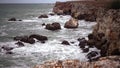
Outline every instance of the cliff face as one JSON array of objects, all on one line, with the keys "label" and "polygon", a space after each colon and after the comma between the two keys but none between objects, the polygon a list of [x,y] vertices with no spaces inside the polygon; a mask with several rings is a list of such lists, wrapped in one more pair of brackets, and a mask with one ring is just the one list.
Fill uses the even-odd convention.
[{"label": "cliff face", "polygon": [[98,13],[97,20],[97,24],[94,29],[93,32],[94,36],[95,35],[98,33],[104,33],[105,35],[106,41],[107,39],[107,44],[103,45],[100,46],[103,47],[103,46],[107,48],[105,50],[104,48],[100,49],[105,51],[106,50],[105,55],[120,55],[120,9],[118,10],[112,10],[114,9],[107,10],[101,9]]},{"label": "cliff face", "polygon": [[[77,1],[61,2],[57,2],[54,7],[53,12],[58,13],[65,14],[69,14],[74,18],[81,20],[83,19],[87,21],[96,21],[97,23],[97,24],[94,28],[93,33],[92,33],[94,37],[92,40],[88,40],[88,44],[90,44],[91,46],[91,44],[96,46],[97,48],[101,50],[101,54],[102,56],[111,55],[120,55],[120,9],[115,9],[117,10],[111,9],[106,9],[106,4],[108,3],[112,3],[110,2],[105,0],[104,2],[98,1]],[[104,38],[103,36],[104,34]]]},{"label": "cliff face", "polygon": [[54,5],[53,12],[57,13],[55,14],[60,14],[71,15],[73,17],[82,20],[80,19],[84,19],[88,21],[96,21],[96,11],[101,7],[105,7],[105,6],[104,2],[90,1],[69,1],[67,2],[56,2],[55,7]]}]

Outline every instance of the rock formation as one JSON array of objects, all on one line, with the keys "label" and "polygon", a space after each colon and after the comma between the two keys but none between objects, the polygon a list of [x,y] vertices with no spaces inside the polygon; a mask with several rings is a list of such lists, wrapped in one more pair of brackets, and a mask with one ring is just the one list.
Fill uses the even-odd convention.
[{"label": "rock formation", "polygon": [[84,19],[87,21],[96,21],[96,14],[97,16],[96,12],[100,7],[104,7],[105,6],[104,2],[90,1],[70,1],[66,2],[56,2],[56,3],[53,9],[53,12],[60,15],[60,14],[65,15],[70,15],[74,18],[81,19],[79,20]]},{"label": "rock formation", "polygon": [[[101,9],[98,13],[99,16],[96,17],[98,17],[97,20],[97,24],[94,28],[93,33],[96,37],[96,34],[100,33],[104,33],[105,35],[104,39],[108,40],[107,41],[105,44],[101,45],[100,45],[102,49],[101,50],[103,49],[106,50],[105,53],[105,55],[120,55],[120,10],[114,10],[112,9],[108,10],[102,9],[104,10]],[[103,53],[105,52],[103,51],[102,51]]]},{"label": "rock formation", "polygon": [[41,15],[37,18],[47,18],[49,17],[45,14]]},{"label": "rock formation", "polygon": [[[70,28],[73,27],[73,25],[75,26],[73,23],[75,21],[77,23],[77,20],[76,19],[82,20],[83,19],[87,21],[96,21],[97,23],[94,27],[94,29],[92,33],[88,35],[88,40],[84,39],[78,39],[80,48],[84,51],[82,52],[88,52],[89,50],[90,49],[85,49],[85,46],[88,45],[90,47],[95,47],[101,50],[100,55],[101,53],[101,57],[98,58],[97,61],[87,62],[81,62],[78,60],[70,60],[56,61],[44,62],[46,63],[39,65],[37,65],[33,68],[120,68],[120,9],[110,9],[106,8],[106,7],[105,3],[109,3],[110,2],[106,2],[104,3],[100,1],[99,2],[97,1],[72,1],[67,2],[58,2],[56,3],[54,8],[53,11],[54,12],[58,14],[68,14],[72,16],[74,18],[72,18],[67,22],[66,22],[64,27],[66,28]],[[92,59],[96,60],[93,57],[97,56],[99,53],[95,51],[91,51],[93,52],[88,53],[86,57],[91,61]],[[77,28],[78,26],[78,24],[77,24],[76,25]],[[71,24],[71,22],[72,23],[72,27]],[[110,0],[106,0],[108,1]]]},{"label": "rock formation", "polygon": [[14,18],[11,18],[7,21],[17,21],[17,19],[13,17]]},{"label": "rock formation", "polygon": [[67,28],[77,28],[78,26],[78,20],[73,18],[70,19],[70,20],[65,23],[64,27]]},{"label": "rock formation", "polygon": [[57,61],[50,61],[46,62],[43,64],[34,66],[33,68],[119,68],[120,66],[119,62],[120,64],[120,57],[118,56],[109,56],[107,57],[103,57],[98,60],[99,61],[89,62],[81,62],[78,60],[69,60],[59,61],[61,60]]},{"label": "rock formation", "polygon": [[17,43],[19,42],[15,43],[20,46],[25,46],[21,43],[22,42],[33,44],[35,43],[35,39],[42,42],[42,43],[46,41],[47,40],[49,39],[45,36],[40,35],[36,34],[33,34],[29,36],[18,36],[14,37],[14,40],[17,41],[21,41],[21,42]]},{"label": "rock formation", "polygon": [[[120,38],[119,40],[120,36],[120,19],[119,21],[120,17],[120,9],[108,9],[106,4],[111,3],[109,0],[105,0],[105,2],[99,1],[74,1],[62,2],[58,2],[56,3],[54,8],[53,11],[54,12],[56,13],[60,11],[58,10],[62,11],[62,14],[66,14],[66,13],[70,14],[73,18],[71,19],[67,22],[66,22],[64,27],[66,28],[70,28],[74,27],[77,28],[78,26],[78,24],[74,24],[73,21],[75,21],[75,19],[90,21],[93,22],[91,21],[96,21],[97,23],[97,24],[94,28],[93,32],[90,36],[89,34],[89,40],[87,42],[87,46],[88,44],[90,47],[94,47],[92,46],[94,45],[99,49],[101,50],[101,54],[102,56],[111,55],[120,55]],[[82,45],[86,44],[86,43],[80,44],[78,45]],[[82,48],[84,48],[84,46],[79,46]],[[112,8],[114,8],[113,6]]]},{"label": "rock formation", "polygon": [[61,29],[61,25],[59,23],[55,22],[51,24],[47,24],[45,28],[49,30],[56,30]]}]

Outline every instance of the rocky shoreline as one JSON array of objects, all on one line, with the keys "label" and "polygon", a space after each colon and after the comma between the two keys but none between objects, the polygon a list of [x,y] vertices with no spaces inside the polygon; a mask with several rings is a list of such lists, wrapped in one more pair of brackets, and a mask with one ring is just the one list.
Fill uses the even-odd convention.
[{"label": "rocky shoreline", "polygon": [[[120,9],[109,9],[105,7],[105,3],[101,2],[93,1],[76,1],[72,2],[71,1],[67,2],[56,2],[56,3],[53,9],[53,12],[59,15],[71,15],[73,19],[72,20],[76,19],[80,20],[84,20],[92,22],[94,21],[98,23],[94,26],[94,29],[92,33],[88,35],[88,40],[85,39],[81,41],[80,42],[79,46],[84,50],[87,51],[87,49],[84,49],[85,45],[88,45],[90,48],[95,46],[97,48],[101,50],[100,55],[101,53],[101,57],[98,57],[93,60],[97,60],[98,61],[88,62],[81,62],[77,60],[70,60],[72,59],[61,61],[56,61],[44,62],[46,63],[39,65],[37,65],[33,68],[119,68],[120,66],[120,19]],[[95,56],[94,52],[89,56]],[[78,25],[74,27],[77,28]],[[67,29],[69,26],[68,27],[65,26]],[[69,28],[73,28],[73,25],[72,27]],[[114,60],[117,59],[117,61]],[[73,23],[75,24],[74,21]],[[71,20],[68,22],[70,22]]]},{"label": "rocky shoreline", "polygon": [[60,61],[62,60],[54,61],[50,61],[46,62],[43,64],[34,66],[33,68],[119,68],[120,66],[119,61],[120,63],[119,59],[120,61],[120,57],[118,56],[110,56],[106,57],[103,57],[98,60],[99,61],[91,62],[81,62],[78,60],[68,60]]}]

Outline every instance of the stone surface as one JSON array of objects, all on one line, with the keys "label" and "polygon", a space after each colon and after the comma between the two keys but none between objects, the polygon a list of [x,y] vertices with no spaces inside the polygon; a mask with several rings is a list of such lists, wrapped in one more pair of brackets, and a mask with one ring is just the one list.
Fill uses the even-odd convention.
[{"label": "stone surface", "polygon": [[[119,55],[120,51],[120,9],[116,10],[111,9],[107,10],[109,9],[101,9],[98,13],[97,23],[95,27],[94,28],[93,32],[94,36],[99,36],[96,34],[100,33],[104,33],[105,36],[101,38],[98,39],[103,43],[101,43],[97,44],[101,47],[101,54],[104,54],[101,56],[112,55]],[[99,35],[102,36],[102,35],[103,34]],[[115,52],[118,51],[117,53]]]},{"label": "stone surface", "polygon": [[47,24],[45,28],[49,30],[57,30],[61,29],[61,25],[59,23],[55,22],[51,24]]},{"label": "stone surface", "polygon": [[19,41],[16,43],[14,44],[16,44],[20,47],[26,46],[21,42]]},{"label": "stone surface", "polygon": [[67,60],[59,61],[61,60],[57,61],[48,61],[43,64],[37,65],[36,65],[32,68],[119,68],[120,66],[120,57],[118,56],[106,56],[108,57],[103,57],[99,59],[97,60],[99,61],[87,62],[81,62],[78,60]]},{"label": "stone surface", "polygon": [[[13,40],[18,41],[16,44],[21,46],[25,46],[21,43],[23,42],[33,44],[35,43],[35,39],[37,39],[37,40],[42,42],[43,43],[47,40],[49,39],[45,36],[40,35],[36,34],[32,34],[29,36],[17,36],[13,38],[15,39]],[[19,42],[20,40],[22,42]]]},{"label": "stone surface", "polygon": [[70,44],[68,41],[64,40],[64,42],[63,40],[61,44],[67,45],[71,45]]},{"label": "stone surface", "polygon": [[17,19],[15,18],[11,18],[7,21],[17,21]]},{"label": "stone surface", "polygon": [[49,17],[45,14],[41,15],[37,18],[47,18]]},{"label": "stone surface", "polygon": [[64,27],[67,28],[77,28],[79,24],[78,25],[78,20],[73,18],[70,19],[70,20],[65,23]]},{"label": "stone surface", "polygon": [[11,47],[10,47],[6,45],[7,46],[2,46],[1,48],[7,51],[9,51],[15,48]]},{"label": "stone surface", "polygon": [[40,41],[45,41],[49,39],[45,36],[40,35],[36,34],[33,34],[28,37],[30,38],[34,38]]}]

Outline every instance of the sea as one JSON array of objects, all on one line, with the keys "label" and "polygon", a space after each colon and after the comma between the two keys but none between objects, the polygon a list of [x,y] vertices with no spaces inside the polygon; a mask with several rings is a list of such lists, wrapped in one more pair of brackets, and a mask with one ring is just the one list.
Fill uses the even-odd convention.
[{"label": "sea", "polygon": [[[78,47],[79,42],[76,40],[79,38],[86,38],[87,40],[87,35],[90,33],[92,33],[93,27],[96,23],[97,22],[88,22],[83,20],[79,20],[79,24],[78,28],[73,29],[69,29],[65,28],[64,27],[65,22],[69,20],[72,17],[69,15],[54,15],[52,16],[48,14],[53,12],[52,11],[54,6],[54,4],[0,4],[0,68],[33,68],[34,65],[41,64],[47,61],[54,60],[60,60],[73,59],[77,59],[84,62],[89,60],[85,56],[89,53],[83,53],[79,46]],[[13,39],[15,36],[19,36],[30,35],[32,34],[37,34],[41,35],[46,36],[48,37],[48,41],[44,42],[46,43],[37,42],[34,44],[24,43],[25,46],[21,47],[16,47],[18,46],[14,43],[18,42],[13,40]],[[53,23],[56,22],[60,23],[62,29],[53,31],[45,29],[45,26],[42,26],[43,23],[48,24]],[[11,52],[14,54],[6,54],[6,51],[2,49],[2,46],[14,47],[13,51],[12,49]],[[65,40],[69,41],[70,45],[64,45],[60,43],[64,40]],[[47,14],[48,16],[48,18],[37,18],[42,14]],[[14,17],[17,19],[18,19],[23,21],[8,21],[8,19],[12,18]],[[92,48],[88,51],[97,51],[97,49],[96,48]]]}]

